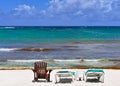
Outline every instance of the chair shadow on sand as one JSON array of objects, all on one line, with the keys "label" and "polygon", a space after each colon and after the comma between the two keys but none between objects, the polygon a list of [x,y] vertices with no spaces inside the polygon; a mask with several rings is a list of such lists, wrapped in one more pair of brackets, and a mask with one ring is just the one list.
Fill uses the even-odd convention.
[{"label": "chair shadow on sand", "polygon": [[60,79],[58,83],[57,81],[56,84],[59,83],[72,83],[73,82],[72,79]]},{"label": "chair shadow on sand", "polygon": [[52,81],[42,80],[41,79],[36,81],[34,80],[32,80],[33,83],[38,82],[43,82],[48,83]]},{"label": "chair shadow on sand", "polygon": [[100,83],[102,81],[98,81],[100,80],[93,78],[95,79],[87,79],[86,83],[87,82],[94,83]]}]

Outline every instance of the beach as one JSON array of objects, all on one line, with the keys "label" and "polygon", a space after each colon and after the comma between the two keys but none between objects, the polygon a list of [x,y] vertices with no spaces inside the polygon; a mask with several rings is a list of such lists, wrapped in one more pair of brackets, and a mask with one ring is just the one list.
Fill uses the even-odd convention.
[{"label": "beach", "polygon": [[120,0],[11,0],[9,3],[8,0],[1,0],[0,7],[0,86],[120,86],[120,36],[120,10],[119,12],[120,6]]},{"label": "beach", "polygon": [[[0,70],[0,86],[120,86],[119,78],[120,76],[120,70],[104,69],[105,74],[104,79],[104,83],[98,82],[92,82],[78,81],[74,80],[74,82],[70,83],[59,83],[55,84],[54,81],[55,72],[59,69],[55,69],[57,70],[53,70],[50,75],[50,78],[51,82],[47,82],[43,80],[42,82],[32,82],[34,74],[33,76],[33,74],[32,70]],[[85,69],[69,69],[67,70],[76,71],[83,71],[84,73]]]}]

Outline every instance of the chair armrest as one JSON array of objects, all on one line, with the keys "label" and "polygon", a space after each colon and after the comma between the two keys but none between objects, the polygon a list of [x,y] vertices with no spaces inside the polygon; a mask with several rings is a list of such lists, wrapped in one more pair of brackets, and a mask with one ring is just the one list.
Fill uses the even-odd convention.
[{"label": "chair armrest", "polygon": [[36,70],[34,69],[31,70],[34,72],[36,72]]},{"label": "chair armrest", "polygon": [[47,70],[46,75],[47,82],[48,81],[50,81],[50,74],[52,70]]},{"label": "chair armrest", "polygon": [[46,74],[49,74],[49,72],[48,70]]},{"label": "chair armrest", "polygon": [[49,71],[50,74],[52,70],[50,69],[46,71]]},{"label": "chair armrest", "polygon": [[50,74],[52,70],[46,70],[46,74]]}]

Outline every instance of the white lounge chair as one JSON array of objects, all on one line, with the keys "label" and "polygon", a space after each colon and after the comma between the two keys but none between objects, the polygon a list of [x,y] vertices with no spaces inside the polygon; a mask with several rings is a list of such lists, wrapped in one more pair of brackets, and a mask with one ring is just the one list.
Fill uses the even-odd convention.
[{"label": "white lounge chair", "polygon": [[[74,80],[74,78],[71,72],[72,71],[58,71],[55,75],[55,83],[59,82],[60,80],[64,80],[64,82],[68,81],[70,78],[70,82],[73,82]],[[59,79],[59,80],[58,81],[58,79]]]},{"label": "white lounge chair", "polygon": [[87,81],[87,79],[93,77],[91,78],[96,78],[103,83],[104,81],[104,71],[100,69],[89,69],[84,72],[84,76],[83,77],[84,81]]}]

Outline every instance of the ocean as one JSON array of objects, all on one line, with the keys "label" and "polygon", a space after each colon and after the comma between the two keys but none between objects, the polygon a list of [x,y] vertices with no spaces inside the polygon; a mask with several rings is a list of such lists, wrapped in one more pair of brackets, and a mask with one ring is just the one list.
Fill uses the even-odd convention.
[{"label": "ocean", "polygon": [[83,66],[95,66],[99,67],[110,66],[120,66],[120,62],[108,61],[108,59],[120,59],[120,27],[108,27],[98,26],[94,27],[90,26],[72,27],[61,27],[59,26],[55,27],[45,26],[47,27],[43,27],[35,26],[37,27],[29,26],[24,26],[26,27],[21,26],[11,27],[5,26],[1,26],[0,29],[0,67],[4,68],[7,67],[33,67],[34,62],[37,61],[45,61],[48,63],[48,67],[56,67],[54,68],[62,67]]}]

